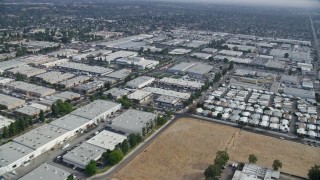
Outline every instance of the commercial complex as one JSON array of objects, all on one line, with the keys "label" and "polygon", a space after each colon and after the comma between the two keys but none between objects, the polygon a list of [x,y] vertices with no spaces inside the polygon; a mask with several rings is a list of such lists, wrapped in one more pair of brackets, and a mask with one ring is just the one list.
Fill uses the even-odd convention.
[{"label": "commercial complex", "polygon": [[52,165],[45,163],[43,164],[27,174],[21,178],[19,179],[22,180],[61,180],[67,180],[68,176],[69,176],[72,174],[62,169]]},{"label": "commercial complex", "polygon": [[139,69],[152,69],[158,65],[159,63],[159,61],[152,60],[148,60],[141,57],[129,57],[125,58],[121,58],[116,60],[116,64],[123,66],[128,67]]},{"label": "commercial complex", "polygon": [[100,76],[108,74],[114,71],[111,69],[98,66],[90,66],[85,64],[70,62],[66,62],[66,63],[58,65],[59,68],[61,68],[69,70],[76,72],[85,74],[98,75]]},{"label": "commercial complex", "polygon": [[202,89],[201,88],[204,84],[205,83],[195,82],[197,81],[192,81],[180,79],[169,78],[165,77],[166,78],[163,78],[159,80],[158,79],[158,83],[174,86],[175,87],[188,88],[196,90]]},{"label": "commercial complex", "polygon": [[52,71],[45,73],[35,76],[45,82],[52,84],[55,84],[60,82],[74,77],[76,75],[69,73],[63,73],[55,71]]},{"label": "commercial complex", "polygon": [[45,87],[32,84],[20,81],[16,81],[6,85],[7,87],[16,91],[24,94],[28,96],[43,97],[51,95],[55,93],[55,89],[53,89]]},{"label": "commercial complex", "polygon": [[171,96],[174,97],[186,100],[190,98],[190,93],[184,93],[171,90],[162,89],[160,88],[150,87],[146,87],[141,90],[145,91],[150,92],[154,94],[161,95]]},{"label": "commercial complex", "polygon": [[26,103],[25,100],[24,100],[17,98],[9,96],[4,94],[0,94],[0,105],[5,107],[10,110],[11,109],[12,109],[22,106]]},{"label": "commercial complex", "polygon": [[134,79],[126,83],[127,86],[131,88],[139,89],[144,87],[152,83],[155,79],[156,78],[145,76],[141,76],[139,77]]},{"label": "commercial complex", "polygon": [[147,126],[147,123],[150,123],[155,120],[157,116],[155,114],[147,112],[131,109],[130,109],[119,116],[112,120],[112,122],[109,126],[114,130],[128,134],[135,134],[142,133],[142,128]]},{"label": "commercial complex", "polygon": [[11,69],[6,72],[9,72],[13,74],[20,74],[25,76],[26,77],[32,77],[46,72],[46,70],[42,69],[36,68],[26,65],[27,66],[22,66],[12,69]]}]

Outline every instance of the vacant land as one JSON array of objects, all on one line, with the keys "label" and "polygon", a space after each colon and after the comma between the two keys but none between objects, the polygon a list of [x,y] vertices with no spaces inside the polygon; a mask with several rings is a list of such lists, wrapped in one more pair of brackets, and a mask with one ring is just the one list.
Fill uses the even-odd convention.
[{"label": "vacant land", "polygon": [[296,175],[306,177],[308,169],[315,164],[320,162],[320,148],[311,147],[300,144],[256,134],[243,131],[239,129],[204,121],[192,119],[180,119],[148,147],[114,176],[114,179],[121,179],[119,180],[129,179],[204,179],[203,172],[206,167],[213,162],[215,155],[218,150],[227,150],[229,154],[231,162],[247,162],[249,154],[254,153],[258,158],[258,164],[268,167],[271,167],[274,159],[280,159],[283,163],[282,171]]}]

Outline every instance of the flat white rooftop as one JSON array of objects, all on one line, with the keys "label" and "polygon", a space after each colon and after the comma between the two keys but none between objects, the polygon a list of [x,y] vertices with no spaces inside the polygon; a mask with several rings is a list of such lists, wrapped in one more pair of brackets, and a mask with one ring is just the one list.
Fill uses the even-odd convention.
[{"label": "flat white rooftop", "polygon": [[205,84],[203,83],[198,82],[194,81],[190,81],[181,79],[177,79],[165,77],[161,79],[160,78],[159,82],[173,85],[185,87],[189,87],[198,89],[202,87]]},{"label": "flat white rooftop", "polygon": [[72,131],[81,127],[85,124],[87,124],[90,120],[86,118],[81,117],[69,114],[51,122],[50,124],[67,130]]},{"label": "flat white rooftop", "polygon": [[123,135],[109,131],[105,130],[103,130],[98,134],[87,141],[86,142],[90,144],[95,145],[95,146],[103,148],[107,150],[114,150],[116,146],[124,141],[124,140],[128,138],[124,135]]},{"label": "flat white rooftop", "polygon": [[43,164],[27,174],[21,178],[19,179],[22,180],[61,180],[66,180],[71,173],[68,172],[55,166],[45,163]]},{"label": "flat white rooftop", "polygon": [[171,96],[183,99],[188,99],[190,98],[190,94],[188,93],[183,93],[171,90],[167,90],[159,88],[150,87],[146,87],[142,89],[144,91],[151,92],[155,94],[162,95]]},{"label": "flat white rooftop", "polygon": [[34,150],[26,146],[19,144],[15,142],[9,142],[0,146],[0,167],[5,167],[25,157],[30,156],[30,155]]},{"label": "flat white rooftop", "polygon": [[109,101],[101,100],[96,100],[87,105],[83,106],[83,107],[72,112],[71,114],[89,119],[93,119],[101,115],[102,114],[107,112],[115,108],[119,108],[120,110],[121,104]]}]

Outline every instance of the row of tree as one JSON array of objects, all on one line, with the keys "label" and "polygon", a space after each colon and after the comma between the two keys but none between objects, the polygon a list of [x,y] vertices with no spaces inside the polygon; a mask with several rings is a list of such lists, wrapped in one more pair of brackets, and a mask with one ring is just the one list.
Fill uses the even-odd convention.
[{"label": "row of tree", "polygon": [[[274,159],[272,166],[274,170],[280,170],[278,169],[282,168],[282,162],[280,160],[276,159],[275,161]],[[249,163],[253,164],[257,162],[258,159],[256,155],[254,154],[250,154],[248,158],[249,162]]]},{"label": "row of tree", "polygon": [[2,138],[9,138],[18,134],[24,131],[29,127],[33,125],[33,123],[32,119],[26,118],[20,118],[13,122],[7,127],[4,127],[2,133]]}]

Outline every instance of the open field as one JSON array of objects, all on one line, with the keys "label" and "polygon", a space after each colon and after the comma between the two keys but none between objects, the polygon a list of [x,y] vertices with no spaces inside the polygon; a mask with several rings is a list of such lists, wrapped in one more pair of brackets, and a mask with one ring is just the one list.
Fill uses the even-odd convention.
[{"label": "open field", "polygon": [[320,148],[311,147],[296,143],[265,136],[243,131],[239,129],[223,125],[207,122],[201,120],[189,119],[180,119],[165,132],[133,160],[122,169],[115,174],[113,178],[122,180],[129,179],[204,179],[203,172],[207,166],[213,162],[215,155],[218,150],[227,150],[230,157],[230,161],[241,162],[247,162],[249,154],[254,153],[258,158],[258,164],[268,167],[271,167],[273,160],[278,159],[282,161],[283,165],[281,171],[300,176],[306,177],[308,169],[316,163],[320,163]]}]

